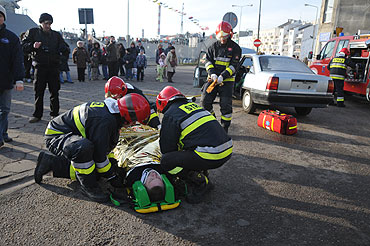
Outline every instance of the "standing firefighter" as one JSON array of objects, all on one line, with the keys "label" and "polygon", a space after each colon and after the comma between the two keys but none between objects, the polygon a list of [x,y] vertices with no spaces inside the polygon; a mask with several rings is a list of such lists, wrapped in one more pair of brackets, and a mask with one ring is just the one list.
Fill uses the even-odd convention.
[{"label": "standing firefighter", "polygon": [[[333,79],[334,83],[334,91],[337,95],[336,99],[338,108],[339,107],[345,107],[344,102],[344,92],[343,90],[345,77],[346,75],[347,66],[349,66],[353,68],[355,65],[348,56],[351,54],[347,48],[342,48],[344,49],[341,49],[337,56],[333,58],[330,62],[328,66],[328,68],[330,72],[330,77]],[[331,105],[335,105],[334,101]]]},{"label": "standing firefighter", "polygon": [[[237,68],[241,54],[241,49],[238,44],[237,44],[231,40],[233,34],[232,27],[229,23],[223,21],[217,26],[216,35],[218,41],[211,45],[208,49],[206,57],[206,69],[208,73],[209,81],[202,89],[202,95],[201,102],[203,107],[214,115],[213,106],[213,102],[218,94],[220,98],[221,118],[221,124],[227,133],[231,123],[232,115],[232,103],[233,85],[235,81],[236,68]],[[217,85],[211,92],[207,92],[207,88],[215,81]]]},{"label": "standing firefighter", "polygon": [[166,86],[157,97],[157,109],[164,114],[162,122],[162,127],[160,131],[160,149],[162,154],[161,165],[163,170],[184,180],[188,186],[188,193],[186,200],[190,203],[198,203],[202,201],[205,193],[209,191],[212,186],[209,182],[208,177],[208,169],[214,169],[220,167],[231,158],[233,146],[232,141],[212,114],[198,105],[188,100],[180,91],[171,86]]},{"label": "standing firefighter", "polygon": [[41,183],[43,175],[52,170],[54,177],[58,177],[76,179],[80,182],[83,193],[92,200],[99,202],[104,202],[108,200],[108,196],[102,191],[97,182],[97,176],[106,178],[113,186],[123,186],[123,182],[115,172],[111,162],[107,155],[118,143],[120,127],[126,127],[137,121],[144,124],[150,115],[150,108],[148,102],[141,96],[137,94],[129,94],[117,101],[111,98],[107,98],[104,102],[90,102],[77,106],[61,115],[50,121],[45,132],[46,145],[50,152],[41,152],[38,158],[34,176],[36,183]]}]

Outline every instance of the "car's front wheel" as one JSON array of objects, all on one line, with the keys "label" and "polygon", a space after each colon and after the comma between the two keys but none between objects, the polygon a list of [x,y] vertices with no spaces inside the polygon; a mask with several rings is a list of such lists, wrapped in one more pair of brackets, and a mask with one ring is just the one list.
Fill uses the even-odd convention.
[{"label": "car's front wheel", "polygon": [[251,114],[255,112],[256,108],[256,106],[252,99],[251,92],[249,90],[245,90],[243,94],[242,102],[243,110],[246,112]]},{"label": "car's front wheel", "polygon": [[297,114],[301,116],[305,116],[309,114],[312,110],[312,108],[310,107],[295,107],[295,110]]}]

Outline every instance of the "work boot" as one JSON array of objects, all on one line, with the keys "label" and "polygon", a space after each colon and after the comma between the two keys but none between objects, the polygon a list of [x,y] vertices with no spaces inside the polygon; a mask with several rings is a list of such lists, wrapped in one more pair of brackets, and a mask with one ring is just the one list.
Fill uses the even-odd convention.
[{"label": "work boot", "polygon": [[40,121],[41,119],[42,118],[32,117],[29,119],[29,123],[35,123]]},{"label": "work boot", "polygon": [[103,191],[98,185],[94,187],[90,187],[82,185],[81,184],[81,189],[83,194],[92,200],[96,202],[103,203],[108,201],[109,200],[109,196],[103,192]]},{"label": "work boot", "polygon": [[188,185],[187,187],[188,189],[188,193],[186,197],[186,201],[191,204],[196,204],[202,202],[206,193],[212,189],[213,189],[213,184],[210,183],[208,179],[204,174],[200,172],[190,171],[189,173],[186,181]]},{"label": "work boot", "polygon": [[343,101],[339,101],[338,103],[337,101],[337,107],[345,107],[345,105]]},{"label": "work boot", "polygon": [[337,106],[337,105],[334,100],[332,101],[327,105],[332,106]]},{"label": "work boot", "polygon": [[52,170],[51,166],[52,164],[50,156],[44,151],[41,151],[38,157],[37,161],[37,165],[34,172],[34,178],[36,183],[39,184],[41,183],[43,175],[44,175],[51,171]]}]

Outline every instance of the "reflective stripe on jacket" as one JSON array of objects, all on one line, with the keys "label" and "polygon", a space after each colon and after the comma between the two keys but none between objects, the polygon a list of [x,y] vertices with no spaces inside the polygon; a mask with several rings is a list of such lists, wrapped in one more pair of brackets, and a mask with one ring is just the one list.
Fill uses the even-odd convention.
[{"label": "reflective stripe on jacket", "polygon": [[345,79],[347,67],[348,66],[354,67],[354,63],[348,58],[339,55],[339,56],[334,57],[329,63],[328,66],[328,68],[330,72],[330,76],[332,79],[343,80]]}]

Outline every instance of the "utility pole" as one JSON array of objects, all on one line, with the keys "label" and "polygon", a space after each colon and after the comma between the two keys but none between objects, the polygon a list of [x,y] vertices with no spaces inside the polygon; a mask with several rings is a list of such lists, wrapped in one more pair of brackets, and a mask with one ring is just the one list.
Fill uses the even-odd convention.
[{"label": "utility pole", "polygon": [[158,10],[158,38],[160,38],[160,25],[161,11],[161,5],[159,5]]},{"label": "utility pole", "polygon": [[130,47],[130,42],[129,27],[129,0],[127,0],[127,37],[126,35],[127,43],[127,47]]},{"label": "utility pole", "polygon": [[[259,39],[260,28],[260,24],[261,12],[261,1],[263,0],[260,0],[259,5],[259,11],[258,26],[257,35],[257,39]],[[258,46],[257,49],[257,53],[259,49],[259,48]]]},{"label": "utility pole", "polygon": [[184,13],[183,15],[184,11],[184,2],[182,5],[181,20],[181,29],[180,34],[184,33],[183,32],[183,17]]}]

